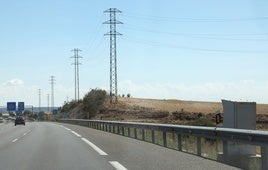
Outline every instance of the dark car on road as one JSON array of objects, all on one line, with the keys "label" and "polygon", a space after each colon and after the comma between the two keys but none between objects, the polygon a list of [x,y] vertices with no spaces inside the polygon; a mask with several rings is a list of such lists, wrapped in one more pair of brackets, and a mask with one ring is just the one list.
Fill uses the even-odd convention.
[{"label": "dark car on road", "polygon": [[17,118],[16,116],[15,123],[15,127],[17,124],[21,124],[25,125],[25,121],[23,117],[19,116]]}]

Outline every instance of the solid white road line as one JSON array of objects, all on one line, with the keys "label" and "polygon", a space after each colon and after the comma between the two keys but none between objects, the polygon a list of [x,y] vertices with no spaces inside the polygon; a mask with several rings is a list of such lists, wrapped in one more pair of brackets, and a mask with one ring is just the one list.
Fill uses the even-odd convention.
[{"label": "solid white road line", "polygon": [[71,129],[65,127],[66,130],[71,131]]},{"label": "solid white road line", "polygon": [[71,130],[71,132],[77,136],[77,137],[81,137],[81,135],[77,133],[76,132]]},{"label": "solid white road line", "polygon": [[12,143],[16,142],[18,139],[17,138],[13,140],[12,139]]},{"label": "solid white road line", "polygon": [[126,168],[118,162],[116,161],[109,161],[110,164],[117,170],[127,170],[127,168]]},{"label": "solid white road line", "polygon": [[103,151],[98,147],[97,146],[86,139],[85,138],[81,138],[83,141],[89,145],[97,152],[101,155],[109,155]]}]

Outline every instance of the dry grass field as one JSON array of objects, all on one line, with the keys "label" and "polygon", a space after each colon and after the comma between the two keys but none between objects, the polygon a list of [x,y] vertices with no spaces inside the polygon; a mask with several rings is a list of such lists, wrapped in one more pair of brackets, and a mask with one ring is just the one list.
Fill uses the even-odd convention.
[{"label": "dry grass field", "polygon": [[[199,113],[197,112],[206,113],[214,113],[218,110],[224,111],[223,110],[221,101],[219,102],[211,102],[193,101],[173,100],[164,100],[152,99],[132,98],[119,98],[119,103],[129,106],[134,106],[147,108],[151,108],[155,110],[167,111],[170,112],[179,111],[183,110],[189,112],[194,112]],[[264,114],[268,115],[268,104],[258,104],[257,102],[257,114]]]}]

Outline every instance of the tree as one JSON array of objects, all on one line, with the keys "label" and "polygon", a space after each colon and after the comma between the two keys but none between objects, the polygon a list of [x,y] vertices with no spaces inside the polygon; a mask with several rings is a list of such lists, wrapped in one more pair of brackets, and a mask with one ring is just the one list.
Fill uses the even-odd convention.
[{"label": "tree", "polygon": [[107,95],[106,91],[105,90],[97,89],[93,89],[88,93],[87,93],[83,99],[83,109],[86,113],[85,117],[88,118],[95,116],[103,107],[103,105],[106,99]]}]

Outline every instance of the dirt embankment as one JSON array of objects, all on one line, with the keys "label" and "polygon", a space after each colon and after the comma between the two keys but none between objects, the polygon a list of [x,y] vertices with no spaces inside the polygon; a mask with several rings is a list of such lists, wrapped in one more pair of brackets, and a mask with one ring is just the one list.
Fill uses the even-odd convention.
[{"label": "dirt embankment", "polygon": [[[139,122],[164,123],[181,124],[190,124],[196,120],[202,119],[214,124],[215,120],[214,113],[218,110],[223,111],[221,102],[207,102],[193,101],[171,100],[142,99],[136,98],[119,98],[119,101],[117,105],[111,105],[106,102],[105,107],[101,112],[101,113],[96,115],[93,119],[112,120],[128,121]],[[268,129],[268,104],[257,104],[257,129]]]}]

